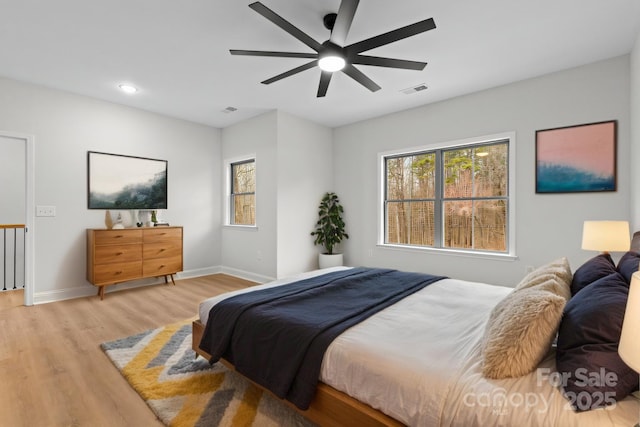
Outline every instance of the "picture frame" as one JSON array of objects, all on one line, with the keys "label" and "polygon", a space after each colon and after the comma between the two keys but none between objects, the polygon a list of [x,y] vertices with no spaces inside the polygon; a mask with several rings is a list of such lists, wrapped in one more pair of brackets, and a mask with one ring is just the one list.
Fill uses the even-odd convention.
[{"label": "picture frame", "polygon": [[157,159],[90,151],[87,154],[87,191],[88,209],[139,210],[147,210],[168,209],[168,161]]},{"label": "picture frame", "polygon": [[617,181],[617,120],[604,121],[542,130],[536,130],[535,142],[536,160],[535,166],[536,170],[536,193],[571,193],[616,191]]}]

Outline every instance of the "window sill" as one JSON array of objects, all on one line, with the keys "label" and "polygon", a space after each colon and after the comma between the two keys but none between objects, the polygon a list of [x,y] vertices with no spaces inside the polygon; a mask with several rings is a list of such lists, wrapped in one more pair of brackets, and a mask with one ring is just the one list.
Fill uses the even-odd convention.
[{"label": "window sill", "polygon": [[258,227],[254,225],[242,225],[228,224],[224,224],[223,228],[236,230],[247,231],[258,231]]},{"label": "window sill", "polygon": [[513,254],[503,253],[487,252],[469,251],[457,249],[451,249],[435,248],[404,245],[382,244],[378,244],[377,247],[387,250],[398,251],[403,251],[417,253],[428,253],[436,255],[446,255],[482,259],[486,259],[506,261],[515,261],[519,258]]}]

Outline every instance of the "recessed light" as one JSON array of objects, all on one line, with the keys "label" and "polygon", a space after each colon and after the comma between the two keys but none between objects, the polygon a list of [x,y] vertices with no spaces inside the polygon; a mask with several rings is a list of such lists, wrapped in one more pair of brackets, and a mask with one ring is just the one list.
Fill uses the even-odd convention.
[{"label": "recessed light", "polygon": [[130,85],[124,84],[120,84],[119,87],[122,91],[128,94],[132,94],[137,92],[139,90],[135,87]]}]

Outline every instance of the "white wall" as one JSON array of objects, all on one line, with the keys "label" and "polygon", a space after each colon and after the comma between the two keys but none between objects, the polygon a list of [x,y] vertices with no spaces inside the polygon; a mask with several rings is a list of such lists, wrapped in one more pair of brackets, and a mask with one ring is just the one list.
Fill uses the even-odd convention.
[{"label": "white wall", "polygon": [[[595,254],[580,250],[582,223],[588,219],[629,219],[631,186],[628,179],[630,169],[629,56],[609,60],[513,84],[334,129],[334,154],[335,188],[344,203],[347,230],[351,237],[345,245],[350,265],[374,265],[448,275],[452,277],[514,286],[524,274],[526,266],[539,266],[557,257],[567,256],[574,268]],[[498,133],[515,130],[517,147],[516,174],[517,220],[516,249],[519,260],[504,261],[411,251],[399,251],[376,246],[377,173],[376,155],[384,151]],[[535,130],[607,120],[618,119],[618,188],[616,192],[599,193],[535,195]]]},{"label": "white wall", "polygon": [[36,302],[93,294],[96,289],[85,280],[86,235],[85,228],[104,228],[104,211],[87,210],[87,151],[99,151],[169,160],[169,208],[161,216],[172,224],[184,226],[184,267],[187,274],[220,265],[220,211],[216,208],[220,200],[220,131],[209,127],[67,93],[0,78],[0,129],[35,136],[35,205],[56,205],[57,217],[37,217],[34,226],[35,271],[34,284]]},{"label": "white wall", "polygon": [[310,235],[317,218],[317,206],[324,192],[331,190],[332,180],[331,154],[332,140],[331,129],[279,111],[273,111],[224,129],[222,135],[224,159],[233,159],[250,155],[256,155],[256,228],[225,226],[222,235],[222,263],[226,272],[259,281],[265,281],[317,268],[317,253]]},{"label": "white wall", "polygon": [[638,165],[640,161],[640,33],[639,33],[630,56],[631,95],[630,106],[631,104],[630,114],[631,156],[630,180],[632,189],[631,194],[631,216],[630,221],[634,231],[640,230],[640,169]]},{"label": "white wall", "polygon": [[316,224],[318,212],[317,208],[324,193],[333,189],[332,148],[332,129],[282,112],[278,112],[278,156],[277,209],[277,277],[282,277],[318,268],[317,260],[320,249],[313,246],[313,238],[310,234]]},{"label": "white wall", "polygon": [[[252,155],[256,156],[256,228],[227,226],[223,227],[221,244],[222,250],[222,264],[227,272],[259,281],[265,281],[276,277],[277,235],[276,223],[277,203],[277,112],[273,111],[223,129],[222,134],[222,158],[226,160]],[[224,198],[218,201],[224,210]],[[226,194],[226,189],[221,188],[222,194]]]},{"label": "white wall", "polygon": [[24,140],[2,135],[2,128],[0,128],[0,224],[25,224],[25,219],[26,155],[26,146]]}]

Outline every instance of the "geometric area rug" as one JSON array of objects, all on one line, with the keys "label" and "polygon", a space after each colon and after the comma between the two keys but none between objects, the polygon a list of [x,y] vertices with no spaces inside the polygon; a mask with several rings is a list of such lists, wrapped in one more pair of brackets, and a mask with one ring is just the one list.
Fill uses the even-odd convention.
[{"label": "geometric area rug", "polygon": [[315,425],[273,396],[261,390],[237,373],[218,363],[211,365],[204,358],[198,357],[191,348],[191,319],[178,323],[146,331],[132,336],[101,344],[103,350],[123,376],[162,422],[168,427],[265,426],[309,427]]}]

